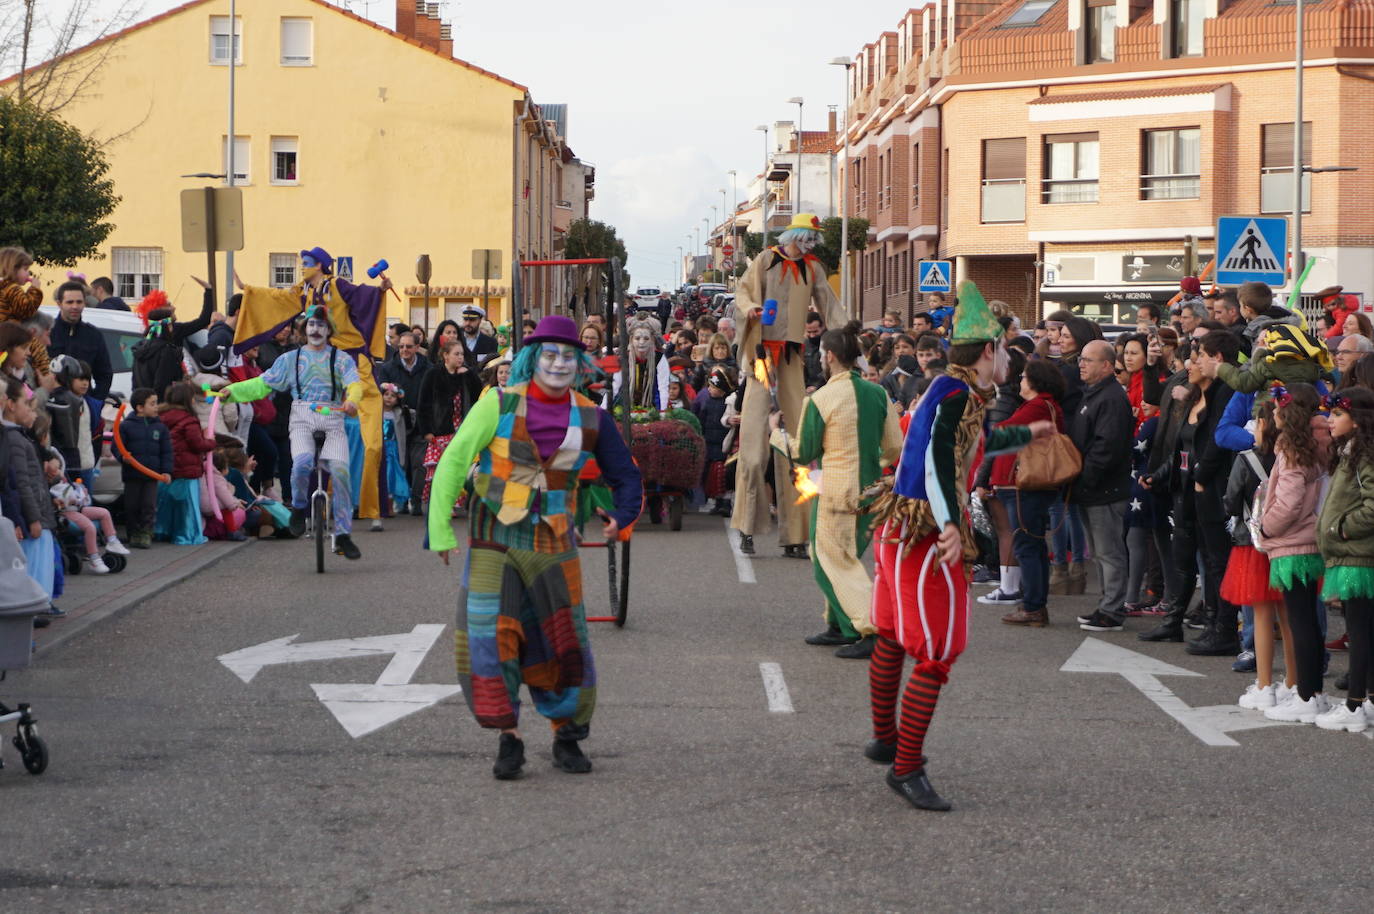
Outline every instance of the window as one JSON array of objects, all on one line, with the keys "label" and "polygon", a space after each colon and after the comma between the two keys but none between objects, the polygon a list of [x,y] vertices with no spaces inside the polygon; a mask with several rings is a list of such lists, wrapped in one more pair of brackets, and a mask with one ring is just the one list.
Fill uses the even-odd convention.
[{"label": "window", "polygon": [[[233,158],[234,179],[236,184],[248,184],[250,173],[250,156],[251,150],[250,139],[247,137],[235,136],[232,150]],[[227,138],[222,138],[223,146],[223,159],[222,166],[224,174],[228,174],[230,150]]]},{"label": "window", "polygon": [[150,291],[161,287],[163,270],[163,250],[159,248],[114,248],[112,253],[113,273],[116,295],[130,301],[140,299]]},{"label": "window", "polygon": [[[1260,187],[1260,211],[1264,213],[1291,213],[1293,208],[1293,170],[1294,160],[1293,123],[1262,124],[1262,149]],[[1302,161],[1304,166],[1311,166],[1312,136],[1312,122],[1304,122],[1302,126]],[[1302,176],[1302,206],[1304,212],[1311,212],[1311,175],[1305,172]]]},{"label": "window", "polygon": [[1098,164],[1099,138],[1097,132],[1089,133],[1046,135],[1044,139],[1044,177],[1042,195],[1046,204],[1093,203],[1098,202]]},{"label": "window", "polygon": [[290,288],[297,282],[297,271],[298,255],[287,253],[271,253],[269,257],[269,269],[270,285],[275,288]]},{"label": "window", "polygon": [[1200,128],[1182,128],[1178,129],[1144,131],[1143,167],[1141,189],[1141,198],[1147,200],[1194,199],[1200,197]]},{"label": "window", "polygon": [[271,137],[272,170],[271,183],[281,185],[295,185],[298,181],[297,173],[298,155],[298,141],[296,137]]},{"label": "window", "polygon": [[[211,16],[210,21],[210,63],[214,65],[228,65],[230,57],[230,38],[229,16]],[[235,17],[233,41],[234,64],[242,65],[242,17]]]},{"label": "window", "polygon": [[1171,56],[1176,57],[1203,56],[1203,35],[1204,11],[1203,0],[1171,0]]},{"label": "window", "polygon": [[1086,58],[1085,62],[1089,64],[1115,61],[1116,13],[1115,0],[1087,0],[1088,4],[1085,17],[1086,34],[1085,38]]},{"label": "window", "polygon": [[280,62],[282,66],[311,66],[313,62],[313,24],[311,19],[282,17],[280,27]]},{"label": "window", "polygon": [[1046,12],[1055,4],[1058,0],[1025,0],[1025,2],[1005,20],[1000,27],[1023,27],[1037,24]]},{"label": "window", "polygon": [[949,150],[946,146],[941,152],[940,167],[940,197],[941,229],[947,229],[949,225]]},{"label": "window", "polygon": [[912,145],[909,173],[911,177],[911,206],[914,208],[918,206],[920,201],[920,143]]},{"label": "window", "polygon": [[884,155],[880,154],[877,161],[878,175],[877,198],[877,207],[880,212],[886,207],[886,199],[884,191],[885,159]]},{"label": "window", "polygon": [[982,170],[982,198],[981,219],[982,223],[1016,223],[1025,221],[1025,186],[1026,170],[1025,137],[984,140],[982,144],[983,159]]},{"label": "window", "polygon": [[892,181],[894,168],[894,153],[890,151],[886,157],[885,169],[880,170],[880,179],[882,182],[882,192],[886,207],[891,207],[893,203]]}]

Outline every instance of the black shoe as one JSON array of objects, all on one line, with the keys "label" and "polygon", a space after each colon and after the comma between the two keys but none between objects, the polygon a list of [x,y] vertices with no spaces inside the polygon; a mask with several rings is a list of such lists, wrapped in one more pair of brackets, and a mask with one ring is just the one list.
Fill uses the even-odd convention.
[{"label": "black shoe", "polygon": [[1194,630],[1204,630],[1207,626],[1207,617],[1205,611],[1201,605],[1185,615],[1183,621],[1183,625]]},{"label": "black shoe", "polygon": [[1080,624],[1080,629],[1087,631],[1102,632],[1123,631],[1124,627],[1122,619],[1112,614],[1099,610],[1093,613],[1088,619]]},{"label": "black shoe", "polygon": [[836,657],[844,659],[869,659],[873,653],[876,636],[871,635],[860,638],[857,642],[838,648],[833,652]]},{"label": "black shoe", "polygon": [[1240,649],[1239,641],[1234,631],[1228,634],[1222,631],[1215,625],[1208,628],[1203,635],[1187,644],[1184,651],[1190,655],[1201,656],[1233,656],[1239,653]]},{"label": "black shoe", "polygon": [[307,522],[304,510],[293,506],[290,509],[290,518],[288,524],[288,529],[294,537],[299,538],[305,535],[307,527]]},{"label": "black shoe", "polygon": [[523,741],[511,733],[504,733],[500,736],[498,754],[492,773],[497,780],[510,780],[520,777],[522,767],[525,761]]},{"label": "black shoe", "polygon": [[1339,675],[1335,680],[1333,684],[1335,691],[1347,691],[1349,684],[1349,673],[1347,672]]},{"label": "black shoe", "polygon": [[859,639],[844,635],[837,626],[830,626],[824,632],[804,638],[806,644],[817,646],[829,646],[852,645]]},{"label": "black shoe", "polygon": [[807,548],[805,544],[784,545],[784,557],[798,559],[809,560]]},{"label": "black shoe", "polygon": [[884,742],[875,738],[869,741],[862,752],[866,758],[875,762],[889,765],[895,760],[897,744]]},{"label": "black shoe", "polygon": [[553,746],[553,766],[569,773],[589,773],[592,769],[592,761],[581,752],[578,741],[555,739]]},{"label": "black shoe", "polygon": [[755,548],[752,535],[741,534],[739,547],[742,554],[751,555],[755,555]]},{"label": "black shoe", "polygon": [[340,534],[335,536],[335,553],[343,556],[347,559],[354,560],[360,559],[362,555],[360,550],[353,542],[348,534]]},{"label": "black shoe", "polygon": [[45,615],[35,615],[32,620],[33,622],[33,627],[37,629],[45,628],[51,625],[52,618]]},{"label": "black shoe", "polygon": [[1138,640],[1149,642],[1184,642],[1183,626],[1182,622],[1183,612],[1177,608],[1171,606],[1166,614],[1156,626],[1144,632],[1138,633]]},{"label": "black shoe", "polygon": [[923,768],[899,779],[890,768],[886,775],[887,784],[916,808],[933,811],[949,811],[952,807],[950,802],[940,797],[931,784]]}]

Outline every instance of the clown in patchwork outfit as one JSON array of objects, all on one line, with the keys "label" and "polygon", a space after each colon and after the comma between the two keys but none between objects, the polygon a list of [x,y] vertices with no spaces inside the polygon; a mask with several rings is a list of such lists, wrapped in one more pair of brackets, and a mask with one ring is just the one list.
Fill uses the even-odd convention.
[{"label": "clown in patchwork outfit", "polygon": [[[864,751],[870,760],[893,763],[886,777],[889,786],[918,808],[944,811],[951,805],[936,793],[925,772],[924,741],[942,686],[968,638],[969,572],[963,561],[976,555],[968,512],[970,478],[986,454],[1014,451],[1055,430],[1049,422],[984,430],[984,412],[1009,370],[1001,328],[973,282],[960,283],[947,370],[932,382],[911,419],[891,492],[881,495],[872,509],[880,528],[875,538],[875,577],[872,619],[877,635],[869,673],[874,738]],[[895,718],[904,660],[908,654],[916,662],[902,697],[900,728]]]},{"label": "clown in patchwork outfit", "polygon": [[612,493],[612,510],[601,512],[607,540],[630,528],[641,511],[643,480],[612,417],[574,389],[595,370],[569,317],[545,316],[514,360],[508,385],[484,395],[470,411],[441,458],[433,480],[429,513],[429,547],[447,561],[457,544],[449,518],[466,480],[469,488],[469,539],[456,620],[456,655],[459,683],[480,726],[501,731],[494,774],[499,780],[519,777],[525,749],[518,730],[521,684],[527,685],[537,711],[552,722],[554,766],[571,773],[588,773],[592,765],[578,745],[588,734],[596,698],[596,678],[583,607],[575,520],[580,470],[593,457]]}]

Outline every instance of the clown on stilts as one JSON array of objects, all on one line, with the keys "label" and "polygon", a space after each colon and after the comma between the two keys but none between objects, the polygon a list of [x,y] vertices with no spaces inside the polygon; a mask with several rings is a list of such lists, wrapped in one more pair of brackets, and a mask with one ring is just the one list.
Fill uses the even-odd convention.
[{"label": "clown on stilts", "polygon": [[796,504],[798,498],[786,456],[770,452],[769,416],[774,403],[782,410],[783,426],[792,435],[800,426],[805,385],[803,358],[805,322],[812,304],[830,327],[841,327],[848,318],[827,281],[825,266],[810,250],[821,240],[820,221],[814,214],[798,214],[779,238],[779,244],[756,257],[739,281],[735,302],[739,343],[738,356],[745,385],[741,404],[735,498],[730,525],[741,534],[741,551],[754,554],[754,537],[769,521],[769,499],[766,478],[768,462],[772,458],[780,540],[786,556],[807,559],[806,509]]},{"label": "clown on stilts", "polygon": [[[875,576],[872,618],[878,634],[870,664],[871,709],[874,738],[864,750],[870,760],[891,763],[887,784],[917,808],[941,811],[952,808],[933,788],[925,771],[924,740],[942,687],[968,639],[969,570],[964,563],[976,555],[968,509],[970,480],[984,455],[1014,451],[1055,430],[1049,421],[984,431],[984,412],[1008,372],[1002,329],[975,285],[967,280],[959,285],[947,371],[932,382],[910,421],[892,488],[878,496],[872,507],[875,523]],[[895,716],[904,660],[909,655],[916,662],[901,698],[900,725]]]},{"label": "clown on stilts", "polygon": [[[271,339],[281,329],[313,305],[325,308],[335,329],[330,343],[352,358],[361,384],[356,420],[362,444],[361,480],[353,479],[354,490],[358,492],[356,509],[360,518],[376,521],[381,515],[383,449],[382,420],[384,411],[380,391],[372,373],[372,360],[385,358],[384,294],[392,288],[390,279],[384,276],[380,285],[355,284],[333,276],[334,259],[319,246],[300,252],[302,281],[288,289],[244,285],[235,274],[234,280],[244,293],[236,328],[234,350],[240,354]],[[301,458],[293,441],[293,462]],[[306,458],[313,459],[313,448]]]},{"label": "clown on stilts", "polygon": [[596,697],[596,678],[583,606],[576,520],[580,469],[593,457],[611,493],[612,509],[600,511],[608,541],[631,527],[641,511],[643,480],[611,415],[574,389],[596,372],[571,318],[554,315],[542,319],[514,360],[508,386],[485,395],[472,407],[442,456],[433,479],[428,519],[429,545],[446,563],[457,545],[450,513],[465,483],[469,494],[469,538],[456,619],[456,663],[465,698],[480,726],[501,731],[493,774],[501,780],[519,777],[524,761],[524,744],[518,731],[521,684],[528,686],[535,708],[553,728],[553,764],[567,773],[586,773],[592,765],[578,745],[588,735]]}]

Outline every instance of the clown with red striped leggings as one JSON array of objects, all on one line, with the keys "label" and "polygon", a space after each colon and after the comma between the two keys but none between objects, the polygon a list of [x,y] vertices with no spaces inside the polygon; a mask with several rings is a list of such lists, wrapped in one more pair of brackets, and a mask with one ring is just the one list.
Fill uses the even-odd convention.
[{"label": "clown with red striped leggings", "polygon": [[[933,788],[926,773],[924,742],[943,685],[968,638],[969,578],[963,560],[975,554],[967,511],[969,480],[985,454],[1012,451],[1054,431],[1049,422],[983,431],[985,408],[1006,376],[1007,358],[1000,327],[974,284],[961,283],[947,370],[924,393],[909,425],[892,491],[876,502],[875,573],[872,620],[878,635],[870,665],[870,692],[874,737],[864,751],[870,760],[893,763],[886,777],[890,787],[918,808],[941,811],[952,808]],[[916,661],[904,691],[900,688],[906,656]],[[896,713],[901,691],[900,724]]]}]

